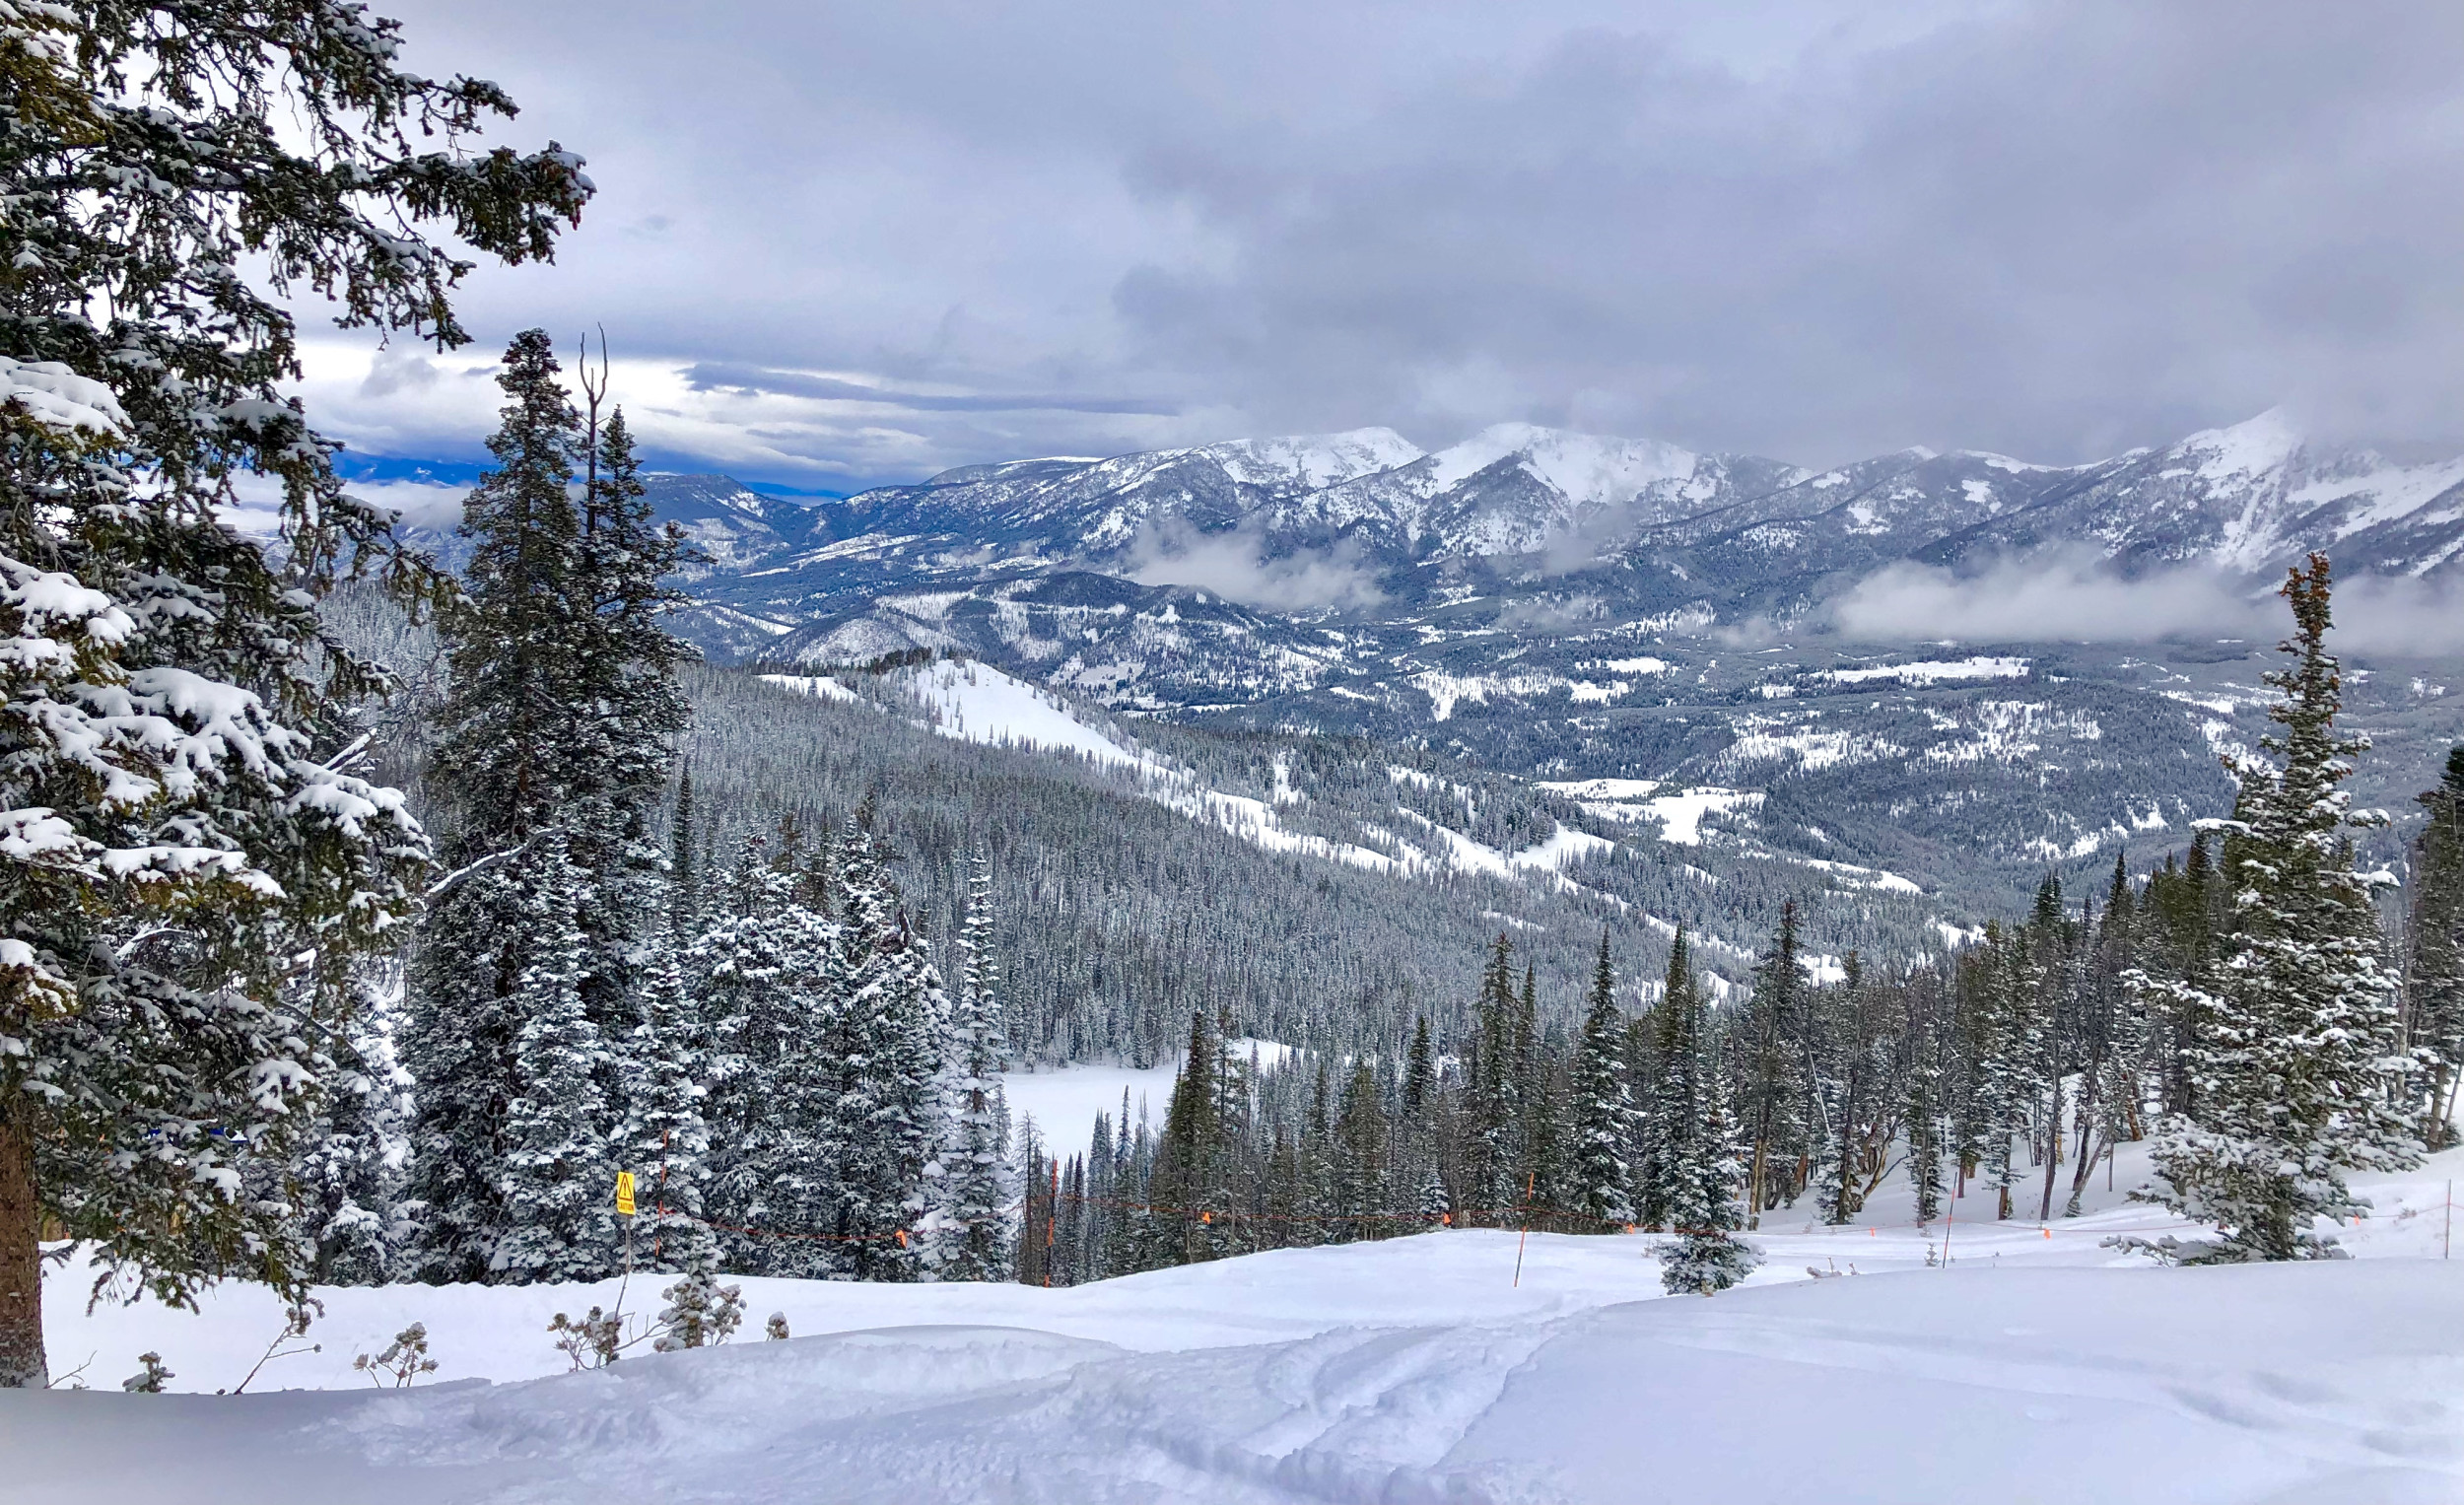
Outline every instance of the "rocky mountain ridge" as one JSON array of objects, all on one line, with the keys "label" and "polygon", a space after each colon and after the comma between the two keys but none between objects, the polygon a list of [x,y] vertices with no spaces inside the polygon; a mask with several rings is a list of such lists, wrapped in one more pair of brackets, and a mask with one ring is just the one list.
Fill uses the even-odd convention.
[{"label": "rocky mountain ridge", "polygon": [[[1802,861],[1888,871],[1980,903],[2041,875],[2184,843],[2189,823],[2230,804],[2219,754],[2255,745],[2265,728],[2267,637],[2236,630],[2146,646],[2088,646],[2025,629],[1956,646],[1856,641],[1825,617],[1828,603],[1893,568],[1953,580],[2051,553],[2126,581],[2188,568],[2225,593],[2260,600],[2281,566],[2318,547],[2341,569],[2431,589],[2464,581],[2464,461],[2412,466],[2305,441],[2278,414],[2085,466],[2040,466],[1989,453],[1907,450],[1816,473],[1773,461],[1508,425],[1427,453],[1388,431],[979,466],[806,509],[710,477],[654,477],[653,498],[703,548],[686,626],[712,659],[813,670],[923,649],[970,656],[1113,712],[1258,730],[1308,731],[1443,751],[1534,783],[1652,788],[1649,800],[1602,798],[1605,821],[1626,805],[1683,812],[1683,836]],[[2355,717],[2379,739],[2360,792],[2401,813],[2420,775],[2464,728],[2464,663],[2431,653],[2354,660]]]}]

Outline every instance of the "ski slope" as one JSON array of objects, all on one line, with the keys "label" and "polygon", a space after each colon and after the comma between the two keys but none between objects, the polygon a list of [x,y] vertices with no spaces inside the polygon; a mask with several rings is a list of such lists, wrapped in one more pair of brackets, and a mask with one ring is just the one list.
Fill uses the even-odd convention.
[{"label": "ski slope", "polygon": [[[1758,1237],[1768,1263],[1748,1286],[1711,1300],[1660,1296],[1648,1236],[1584,1238],[1472,1230],[1261,1256],[1068,1289],[743,1281],[751,1331],[779,1310],[797,1334],[567,1375],[544,1331],[550,1313],[613,1300],[615,1287],[400,1287],[326,1292],[322,1352],[275,1361],[256,1385],[336,1387],[235,1397],[116,1394],[140,1348],[160,1350],[182,1390],[234,1385],[281,1322],[261,1291],[210,1292],[201,1316],[107,1306],[87,1317],[74,1280],[54,1278],[46,1301],[59,1367],[95,1350],[94,1393],[0,1394],[0,1501],[1414,1501],[2028,1502],[2424,1505],[2464,1496],[2464,1266],[2438,1261],[2454,1154],[2373,1190],[2380,1214],[2347,1236],[2359,1260],[2291,1266],[2167,1270],[2099,1246],[2112,1231],[2161,1226],[2161,1212],[2122,1204],[2055,1225],[1960,1223],[1944,1267],[1941,1226],[1777,1227]],[[400,1393],[365,1389],[348,1360],[413,1319],[430,1325],[444,1382]],[[627,1309],[652,1305],[651,1280],[635,1281]],[[1807,1266],[1858,1273],[1814,1280]]]}]

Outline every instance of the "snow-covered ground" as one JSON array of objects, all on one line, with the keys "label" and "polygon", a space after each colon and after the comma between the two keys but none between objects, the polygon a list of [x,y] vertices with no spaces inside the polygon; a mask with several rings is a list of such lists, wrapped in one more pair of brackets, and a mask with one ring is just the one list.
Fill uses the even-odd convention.
[{"label": "snow-covered ground", "polygon": [[[1142,1114],[1159,1130],[1168,1108],[1181,1053],[1176,1052],[1171,1059],[1145,1069],[1117,1062],[1081,1062],[1036,1071],[1013,1071],[1002,1079],[1014,1122],[1030,1116],[1051,1152],[1064,1157],[1086,1146],[1097,1113],[1110,1114],[1117,1129],[1127,1094],[1129,1119],[1133,1125]],[[1278,1042],[1237,1038],[1230,1043],[1234,1055],[1263,1068],[1282,1064],[1294,1049]]]},{"label": "snow-covered ground", "polygon": [[[1709,1301],[1660,1297],[1649,1240],[1455,1231],[1351,1247],[1278,1253],[1062,1290],[744,1280],[751,1329],[779,1310],[797,1336],[674,1355],[637,1354],[604,1373],[567,1375],[544,1331],[551,1313],[613,1300],[616,1287],[402,1287],[325,1292],[321,1352],[274,1361],[246,1397],[119,1395],[141,1349],[159,1349],[184,1391],[235,1385],[281,1324],[271,1298],[242,1287],[209,1293],[202,1315],[104,1305],[88,1316],[72,1278],[54,1278],[46,1302],[58,1367],[93,1354],[94,1393],[0,1394],[0,1501],[1437,1501],[2248,1502],[2252,1505],[2429,1505],[2464,1495],[2464,1266],[2439,1261],[2449,1182],[2464,1160],[2452,1152],[2422,1171],[2371,1186],[2379,1215],[2347,1234],[2356,1262],[2253,1268],[2170,1270],[2099,1247],[2109,1233],[2166,1222],[2101,1183],[2081,1220],[1993,1224],[1981,1195],[1962,1201],[1942,1267],[1943,1229],[1907,1226],[1903,1194],[1878,1197],[1874,1223],[1766,1228],[1766,1266],[1749,1286]],[[414,1319],[430,1326],[443,1381],[403,1393],[370,1390],[348,1362]],[[654,1280],[636,1280],[626,1309],[651,1307]]]}]

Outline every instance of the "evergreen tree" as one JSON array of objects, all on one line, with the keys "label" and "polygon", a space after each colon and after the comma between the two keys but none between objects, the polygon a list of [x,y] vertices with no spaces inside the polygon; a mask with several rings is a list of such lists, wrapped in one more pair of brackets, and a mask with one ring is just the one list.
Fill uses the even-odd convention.
[{"label": "evergreen tree", "polygon": [[2025,935],[1988,924],[1978,1018],[1973,1089],[1974,1138],[1980,1150],[1979,1175],[1996,1193],[1998,1221],[2013,1215],[2013,1191],[2019,1176],[2014,1139],[2023,1129],[2032,1074],[2028,1064],[2040,1038],[2032,1023],[2035,990],[2027,969]]},{"label": "evergreen tree", "polygon": [[1756,967],[1754,989],[1748,1012],[1750,1045],[1746,1055],[1745,1102],[1752,1145],[1747,1197],[1747,1227],[1757,1226],[1760,1212],[1796,1193],[1793,1181],[1782,1173],[1781,1162],[1801,1156],[1806,1126],[1796,1109],[1806,1066],[1800,1033],[1807,990],[1799,953],[1799,919],[1794,900],[1785,902],[1771,948]]},{"label": "evergreen tree", "polygon": [[769,1274],[825,1275],[843,1272],[845,1264],[836,1245],[769,1236],[771,1232],[833,1231],[839,1205],[835,1148],[827,1133],[838,1108],[834,999],[839,932],[800,897],[796,855],[789,849],[774,856],[760,839],[749,839],[712,906],[687,959],[687,976],[700,980],[701,1011],[709,1042],[705,1116],[712,1141],[713,1167],[706,1196],[727,1267]]},{"label": "evergreen tree", "polygon": [[1517,1152],[1511,1189],[1518,1201],[1526,1206],[1552,1206],[1560,1200],[1557,1177],[1561,1155],[1560,1103],[1539,1015],[1536,967],[1527,960],[1520,992],[1514,1005],[1512,1046],[1516,1115],[1513,1137]]},{"label": "evergreen tree", "polygon": [[1156,1146],[1150,1184],[1153,1266],[1195,1263],[1215,1257],[1212,1218],[1222,1210],[1218,1101],[1212,1078],[1220,1057],[1212,1024],[1203,1009],[1194,1010],[1183,1068],[1176,1080],[1162,1134]]},{"label": "evergreen tree", "polygon": [[1867,1018],[1867,995],[1859,954],[1852,949],[1844,960],[1845,978],[1836,1008],[1839,1043],[1837,1077],[1830,1100],[1829,1138],[1816,1174],[1817,1206],[1823,1221],[1831,1226],[1847,1225],[1861,1208],[1863,1199],[1859,1161],[1869,1133],[1866,1118],[1872,1113],[1873,1044]]},{"label": "evergreen tree", "polygon": [[1313,1055],[1314,1079],[1307,1112],[1297,1143],[1299,1184],[1294,1202],[1300,1219],[1295,1225],[1293,1243],[1307,1248],[1336,1241],[1344,1225],[1336,1220],[1342,1209],[1337,1180],[1337,1156],[1328,1064],[1324,1054]]},{"label": "evergreen tree", "polygon": [[1337,1241],[1346,1242],[1387,1237],[1393,1228],[1378,1220],[1392,1210],[1388,1156],[1388,1121],[1375,1069],[1365,1058],[1357,1059],[1344,1090],[1335,1130],[1337,1150],[1337,1211],[1346,1220],[1335,1226]]},{"label": "evergreen tree", "polygon": [[[524,872],[562,883],[570,861],[532,862],[542,840],[571,851],[564,816],[572,782],[575,710],[563,691],[576,680],[581,611],[574,577],[578,522],[568,484],[580,421],[557,378],[559,369],[543,332],[532,329],[514,338],[497,380],[509,399],[489,448],[500,464],[467,497],[461,533],[474,542],[463,600],[449,616],[451,682],[439,721],[438,765],[454,808],[445,855],[456,865],[513,860],[493,867],[430,905],[414,964],[403,1061],[419,1085],[413,1189],[429,1209],[424,1266],[430,1278],[477,1280],[533,1267],[504,1258],[525,1207],[505,1200],[502,1162],[513,1145],[511,1105],[540,1096],[606,1106],[603,1080],[542,1089],[524,1075],[518,1052],[532,1022],[523,1009],[554,994],[524,989],[534,959],[561,949],[568,929],[582,924],[582,895],[524,895],[517,883]],[[580,995],[588,986],[589,958],[577,954],[560,986]],[[601,1056],[556,1057],[600,1071]],[[615,1123],[590,1126],[602,1140],[614,1137]]]},{"label": "evergreen tree", "polygon": [[1637,1219],[1653,1230],[1672,1226],[1680,1195],[1677,1149],[1688,1141],[1700,1114],[1698,1064],[1701,1004],[1685,930],[1680,925],[1673,938],[1661,999],[1653,1011],[1654,1028],[1644,1117],[1648,1126],[1649,1151],[1637,1179]]},{"label": "evergreen tree", "polygon": [[642,1016],[626,1059],[628,1119],[626,1166],[641,1175],[647,1215],[637,1218],[637,1239],[648,1236],[652,1268],[679,1273],[718,1267],[718,1243],[706,1219],[711,1134],[706,1113],[710,1044],[698,1000],[693,996],[672,925],[660,926],[641,967]]},{"label": "evergreen tree", "polygon": [[850,828],[839,870],[840,923],[833,1021],[822,1032],[836,1043],[837,1094],[824,1135],[824,1153],[838,1166],[838,1232],[847,1240],[852,1272],[859,1279],[912,1279],[921,1271],[920,1251],[909,1234],[927,1214],[926,1172],[945,1140],[942,1053],[950,1004],[924,938],[914,931],[882,870],[884,853],[861,825]]},{"label": "evergreen tree", "polygon": [[1660,1248],[1664,1287],[1672,1294],[1694,1292],[1708,1295],[1740,1282],[1759,1262],[1752,1248],[1738,1236],[1745,1215],[1741,1204],[1747,1169],[1738,1152],[1738,1134],[1704,1005],[1690,976],[1671,993],[1672,1017],[1662,1060],[1663,1075],[1661,1136],[1671,1237]]},{"label": "evergreen tree", "polygon": [[2407,1060],[2397,1042],[2396,982],[2383,965],[2369,880],[2354,870],[2347,829],[2360,823],[2341,785],[2367,739],[2337,732],[2341,671],[2323,643],[2331,622],[2329,566],[2315,556],[2284,585],[2295,631],[2280,648],[2293,664],[2268,677],[2284,698],[2269,713],[2280,729],[2261,743],[2282,765],[2257,756],[2232,760],[2242,792],[2226,832],[2224,873],[2232,890],[2232,926],[2204,982],[2174,984],[2191,1021],[2192,1113],[2167,1119],[2151,1152],[2162,1183],[2157,1196],[2177,1213],[2221,1226],[2218,1239],[2183,1244],[2170,1252],[2201,1263],[2329,1257],[2337,1244],[2316,1222],[2361,1215],[2369,1205],[2347,1187],[2347,1172],[2402,1169],[2418,1162]]},{"label": "evergreen tree", "polygon": [[1403,1091],[1403,1110],[1406,1122],[1416,1126],[1423,1124],[1437,1094],[1437,1071],[1428,1016],[1424,1013],[1416,1016],[1407,1056]]},{"label": "evergreen tree", "polygon": [[1910,1070],[1906,1110],[1908,1146],[1907,1165],[1917,1223],[1921,1229],[1941,1215],[1943,1192],[1942,1139],[1936,1089],[1936,1068],[1921,1061]]},{"label": "evergreen tree", "polygon": [[572,781],[569,803],[559,817],[569,830],[576,860],[592,878],[592,897],[585,924],[592,953],[585,989],[592,1017],[613,1035],[639,1017],[640,960],[675,897],[665,856],[651,827],[673,763],[675,740],[689,724],[689,711],[674,673],[695,651],[663,626],[666,614],[692,598],[668,581],[686,552],[677,527],[653,522],[621,408],[603,427],[595,423],[595,400],[581,439],[585,473],[569,570],[575,637],[568,647],[572,679],[560,687],[559,701],[572,721],[564,762]]},{"label": "evergreen tree", "polygon": [[[341,300],[343,322],[463,340],[450,294],[473,263],[425,232],[446,222],[480,254],[512,262],[549,255],[557,219],[578,216],[591,190],[573,154],[474,150],[482,123],[513,108],[493,84],[402,72],[398,25],[349,7],[233,4],[14,7],[8,17],[6,108],[0,121],[0,1388],[45,1384],[37,1231],[50,1222],[125,1280],[176,1305],[216,1278],[264,1280],[296,1297],[309,1266],[297,1207],[240,1194],[258,1162],[286,1164],[333,1061],[321,1048],[351,1007],[351,957],[388,947],[415,898],[427,844],[398,795],[346,773],[347,710],[384,682],[318,621],[317,604],[341,579],[378,565],[396,586],[434,583],[391,540],[388,515],[344,494],[325,442],[280,388],[300,375],[290,293],[316,287]],[[279,479],[281,542],[265,549],[227,523],[240,471]]]},{"label": "evergreen tree", "polygon": [[[934,1276],[944,1280],[992,1280],[1009,1267],[1005,1160],[1008,1119],[1001,1078],[1005,1052],[992,952],[992,877],[988,860],[978,855],[970,879],[965,923],[956,942],[960,958],[959,981],[949,1009],[944,1056],[947,1071],[946,1141],[939,1152],[939,1230],[930,1253]],[[1100,1119],[1085,1166],[1096,1197],[1103,1197],[1110,1136]],[[1091,1251],[1101,1240],[1091,1232],[1086,1244]]]},{"label": "evergreen tree", "polygon": [[451,645],[449,697],[439,715],[438,766],[449,775],[439,787],[454,805],[453,855],[476,856],[558,822],[578,795],[601,793],[578,743],[596,734],[582,726],[588,705],[578,699],[588,645],[589,587],[580,550],[581,519],[573,496],[573,458],[582,442],[582,421],[560,380],[561,369],[545,331],[532,328],[513,337],[496,380],[508,398],[488,446],[498,463],[466,497],[459,534],[473,545],[464,573],[464,599],[444,623]]},{"label": "evergreen tree", "polygon": [[395,969],[364,963],[354,981],[359,1005],[330,1048],[333,1066],[289,1172],[313,1250],[313,1282],[320,1285],[381,1285],[396,1279],[398,1264],[415,1231],[409,1219],[416,1210],[401,1203],[399,1163],[405,1148],[409,1079],[394,1060],[388,993],[399,986]]},{"label": "evergreen tree", "polygon": [[2414,846],[2406,1026],[2408,1043],[2426,1066],[2425,1139],[2439,1149],[2455,1143],[2454,1100],[2460,1079],[2464,1079],[2464,745],[2449,751],[2441,784],[2419,796],[2430,817]]},{"label": "evergreen tree", "polygon": [[1500,1222],[1520,1198],[1522,1188],[1513,1175],[1522,1155],[1517,1131],[1521,1123],[1518,1015],[1519,1007],[1513,989],[1511,941],[1501,930],[1493,944],[1475,1011],[1478,1032],[1470,1062],[1469,1143],[1465,1152],[1465,1197],[1475,1214]]},{"label": "evergreen tree", "polygon": [[1605,928],[1599,950],[1590,1003],[1571,1074],[1575,1129],[1571,1172],[1572,1209],[1592,1221],[1578,1226],[1579,1231],[1611,1232],[1636,1218],[1631,1199],[1631,1169],[1626,1157],[1634,1137],[1634,1111],[1629,1095],[1624,1052],[1625,1022],[1614,1001],[1614,977]]},{"label": "evergreen tree", "polygon": [[505,1213],[504,1228],[487,1252],[491,1276],[513,1282],[595,1280],[621,1267],[621,1248],[613,1211],[617,1143],[608,1131],[608,1110],[599,1088],[612,1055],[588,1014],[582,991],[588,951],[579,916],[586,881],[570,859],[563,837],[553,835],[529,856],[509,868],[509,887],[520,896],[519,929],[527,954],[506,1002],[507,1014],[520,1021],[513,1034],[513,1073],[521,1090],[508,1103],[504,1117],[505,1147],[497,1173],[498,1200]]}]

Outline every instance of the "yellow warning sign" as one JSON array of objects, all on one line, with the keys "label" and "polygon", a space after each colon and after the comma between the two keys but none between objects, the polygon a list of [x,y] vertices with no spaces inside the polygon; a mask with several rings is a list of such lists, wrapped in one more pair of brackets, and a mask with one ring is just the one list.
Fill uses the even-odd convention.
[{"label": "yellow warning sign", "polygon": [[631,1216],[636,1214],[635,1192],[635,1177],[630,1171],[621,1171],[616,1174],[615,1204],[617,1213],[622,1216]]}]

